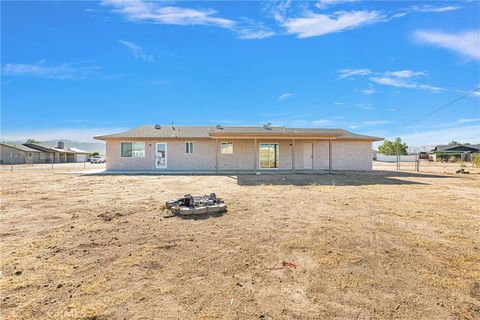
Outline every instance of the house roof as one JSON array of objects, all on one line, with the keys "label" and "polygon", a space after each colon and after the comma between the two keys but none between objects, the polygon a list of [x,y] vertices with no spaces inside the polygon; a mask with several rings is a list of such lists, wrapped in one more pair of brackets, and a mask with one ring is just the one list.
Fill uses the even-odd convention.
[{"label": "house roof", "polygon": [[30,148],[36,149],[45,152],[49,152],[68,153],[76,153],[76,152],[65,149],[61,149],[59,148],[50,146],[45,144],[37,143],[29,143],[24,145],[28,146]]},{"label": "house roof", "polygon": [[466,151],[479,152],[480,150],[480,145],[468,145],[462,144],[464,145],[437,145],[433,150],[432,148],[432,152],[461,152]]},{"label": "house roof", "polygon": [[93,138],[100,140],[139,138],[206,138],[228,136],[243,136],[247,135],[258,136],[289,136],[331,137],[337,139],[344,139],[381,141],[383,138],[357,134],[341,129],[307,128],[291,128],[280,126],[199,126],[143,125],[128,131],[109,135],[97,136]]},{"label": "house roof", "polygon": [[40,152],[40,151],[35,149],[29,148],[29,147],[22,144],[3,143],[2,143],[0,143],[0,145],[6,146],[12,148],[22,151],[27,152]]},{"label": "house roof", "polygon": [[70,147],[68,149],[73,152],[75,153],[84,154],[89,154],[89,152],[76,148]]}]

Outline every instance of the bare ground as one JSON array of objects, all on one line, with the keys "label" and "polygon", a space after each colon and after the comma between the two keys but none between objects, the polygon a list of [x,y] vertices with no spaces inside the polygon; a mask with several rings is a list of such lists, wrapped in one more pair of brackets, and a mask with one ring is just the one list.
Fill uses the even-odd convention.
[{"label": "bare ground", "polygon": [[[194,176],[91,176],[38,169],[0,173],[1,185],[1,293],[0,308],[5,319],[266,319],[480,319],[480,175],[473,172],[469,175],[382,171],[367,173],[338,173],[330,175]],[[167,200],[187,193],[202,194],[216,192],[228,202],[229,212],[222,216],[206,216],[200,219],[165,218],[169,215],[162,204]]]}]

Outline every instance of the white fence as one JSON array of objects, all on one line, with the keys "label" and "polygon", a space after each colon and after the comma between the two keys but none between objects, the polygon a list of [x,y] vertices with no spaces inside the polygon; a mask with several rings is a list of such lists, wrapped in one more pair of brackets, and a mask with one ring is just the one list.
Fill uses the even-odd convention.
[{"label": "white fence", "polygon": [[416,162],[418,158],[418,156],[416,155],[399,155],[401,156],[393,155],[386,155],[378,153],[376,158],[377,161],[388,162]]}]

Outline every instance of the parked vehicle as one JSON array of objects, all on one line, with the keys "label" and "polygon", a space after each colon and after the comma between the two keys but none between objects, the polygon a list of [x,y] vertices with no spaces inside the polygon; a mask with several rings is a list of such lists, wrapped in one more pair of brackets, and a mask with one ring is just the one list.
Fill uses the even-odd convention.
[{"label": "parked vehicle", "polygon": [[105,163],[106,161],[104,157],[100,156],[93,156],[95,157],[91,157],[90,161],[92,164],[95,163]]}]

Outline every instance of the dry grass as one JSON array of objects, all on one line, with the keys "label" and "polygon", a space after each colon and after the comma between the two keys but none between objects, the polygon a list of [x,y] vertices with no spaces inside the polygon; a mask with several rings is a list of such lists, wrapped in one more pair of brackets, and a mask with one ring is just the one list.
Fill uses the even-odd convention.
[{"label": "dry grass", "polygon": [[[45,169],[1,173],[1,310],[4,319],[155,319],[241,319],[260,318],[283,319],[480,319],[480,233],[479,190],[480,175],[424,174],[379,171],[371,173],[343,173],[331,175],[207,176],[89,176],[55,173]],[[167,218],[163,203],[167,200],[186,193],[203,194],[214,191],[229,204],[229,212],[222,216],[195,219]]]}]

